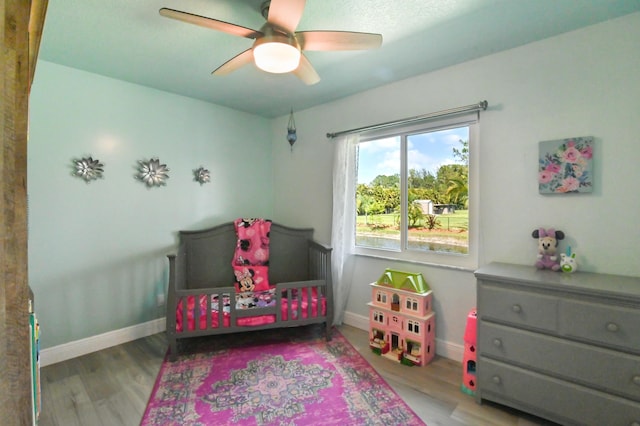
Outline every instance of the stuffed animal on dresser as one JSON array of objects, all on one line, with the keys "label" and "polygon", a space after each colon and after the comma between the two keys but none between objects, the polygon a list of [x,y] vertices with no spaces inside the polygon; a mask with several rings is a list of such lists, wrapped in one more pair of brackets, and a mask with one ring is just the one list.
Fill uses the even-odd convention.
[{"label": "stuffed animal on dresser", "polygon": [[568,273],[572,273],[576,271],[578,267],[576,257],[576,253],[572,253],[570,245],[565,252],[567,253],[561,253],[560,264],[562,271]]},{"label": "stuffed animal on dresser", "polygon": [[561,269],[560,264],[559,257],[556,253],[558,245],[558,241],[564,239],[565,236],[563,232],[552,228],[546,229],[540,228],[532,231],[532,237],[538,239],[538,253],[535,265],[538,269],[550,269],[554,271],[558,271]]}]

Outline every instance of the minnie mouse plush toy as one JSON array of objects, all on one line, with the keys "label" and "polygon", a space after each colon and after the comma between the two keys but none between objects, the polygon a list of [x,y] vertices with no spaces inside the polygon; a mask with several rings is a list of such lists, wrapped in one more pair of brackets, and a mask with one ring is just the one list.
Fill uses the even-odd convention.
[{"label": "minnie mouse plush toy", "polygon": [[556,253],[558,245],[558,241],[564,239],[565,235],[562,231],[557,231],[552,228],[546,229],[540,228],[532,231],[532,237],[538,239],[538,253],[535,265],[538,269],[550,269],[554,271],[558,271],[561,269],[560,264],[559,257]]}]

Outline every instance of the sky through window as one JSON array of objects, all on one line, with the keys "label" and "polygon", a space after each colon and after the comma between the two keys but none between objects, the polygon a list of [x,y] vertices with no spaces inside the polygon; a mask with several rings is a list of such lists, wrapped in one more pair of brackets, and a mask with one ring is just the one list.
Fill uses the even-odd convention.
[{"label": "sky through window", "polygon": [[[468,126],[412,135],[408,147],[410,162],[408,169],[425,170],[430,171],[435,177],[441,165],[461,163],[453,157],[453,148],[461,149],[462,145],[458,141],[469,139]],[[358,183],[368,184],[379,175],[392,175],[398,173],[400,151],[399,136],[389,138],[379,139],[374,143],[363,143],[359,145],[359,158]]]}]

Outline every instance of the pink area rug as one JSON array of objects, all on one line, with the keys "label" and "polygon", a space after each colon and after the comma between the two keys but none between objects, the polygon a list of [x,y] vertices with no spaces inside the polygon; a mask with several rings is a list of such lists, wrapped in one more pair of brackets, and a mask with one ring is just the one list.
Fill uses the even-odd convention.
[{"label": "pink area rug", "polygon": [[163,362],[141,423],[142,426],[234,425],[425,425],[418,417],[338,331],[334,330],[332,340],[328,343],[317,328],[304,327],[297,329],[273,330],[203,338],[186,342],[176,362]]}]

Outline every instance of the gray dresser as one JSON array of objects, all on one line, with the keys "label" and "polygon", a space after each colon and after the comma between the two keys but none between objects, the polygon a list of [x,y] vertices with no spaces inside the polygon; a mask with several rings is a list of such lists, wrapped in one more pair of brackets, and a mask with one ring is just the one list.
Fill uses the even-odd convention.
[{"label": "gray dresser", "polygon": [[640,426],[640,278],[580,272],[569,274],[537,269],[533,266],[493,263],[476,270],[478,315],[477,401],[490,400],[566,425]]}]

